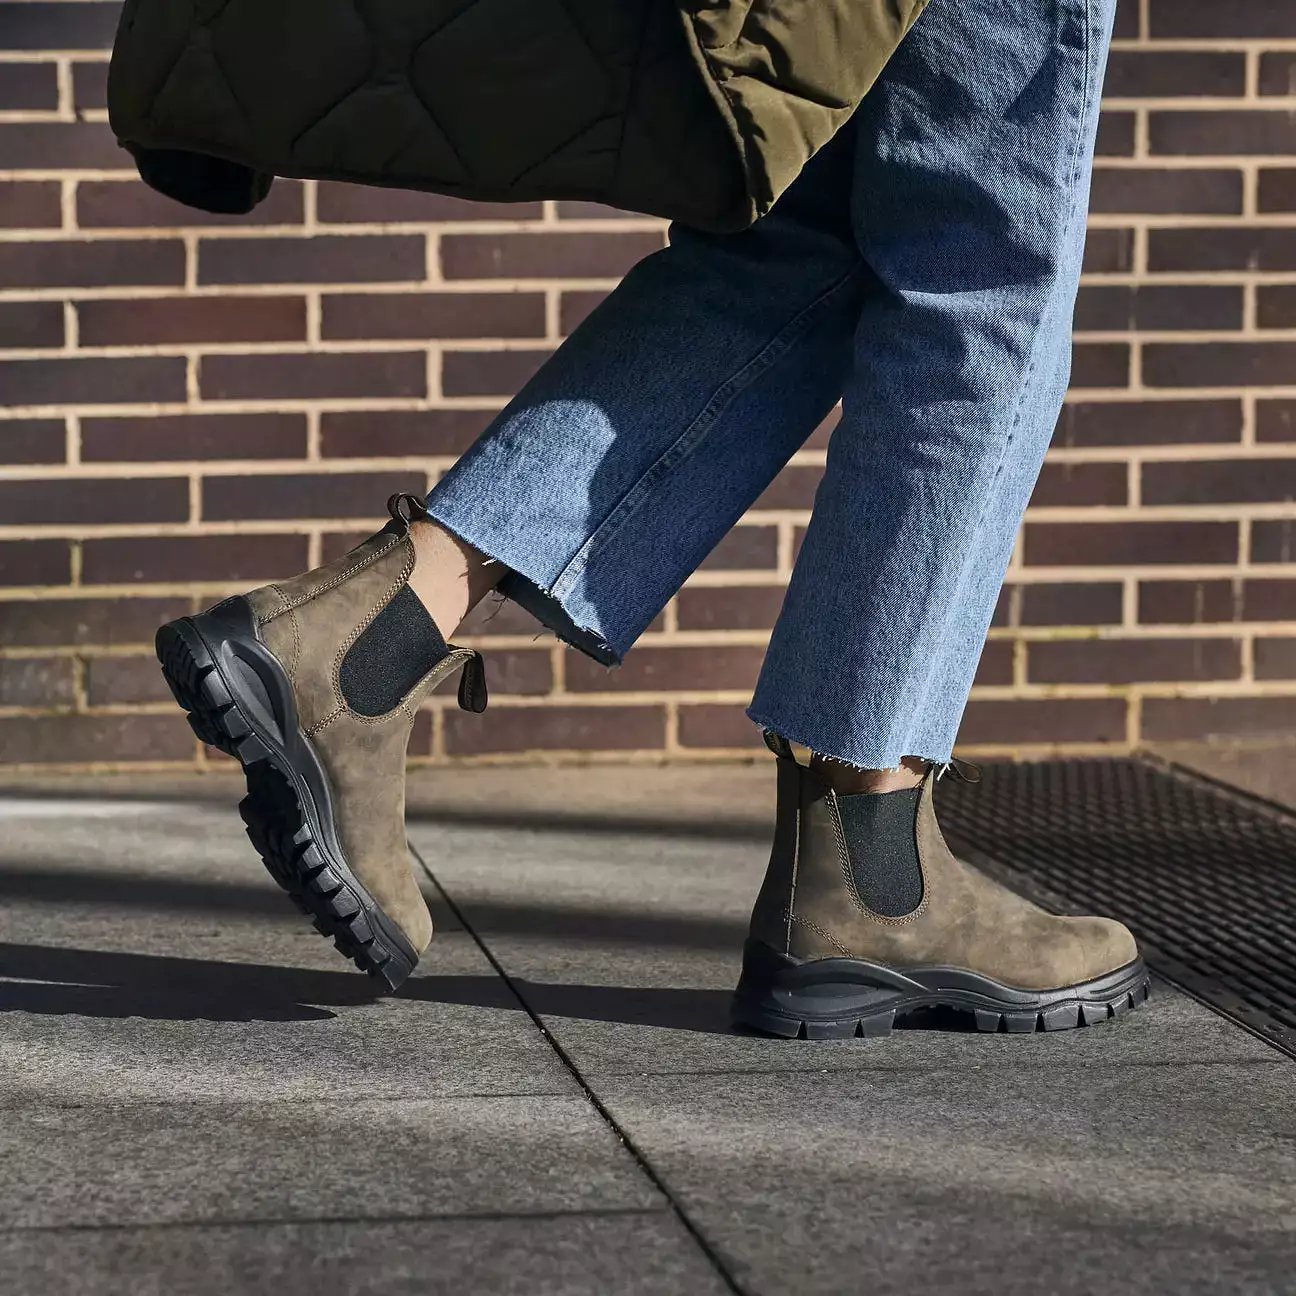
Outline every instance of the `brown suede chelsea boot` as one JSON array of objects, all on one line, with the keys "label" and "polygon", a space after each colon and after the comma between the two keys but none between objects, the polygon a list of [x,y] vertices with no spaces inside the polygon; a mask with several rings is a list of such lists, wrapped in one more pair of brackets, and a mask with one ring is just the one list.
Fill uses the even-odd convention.
[{"label": "brown suede chelsea boot", "polygon": [[410,524],[426,514],[422,502],[409,494],[390,499],[391,523],[340,559],[290,580],[262,587],[161,627],[155,645],[166,680],[199,739],[240,759],[249,790],[240,807],[249,835],[272,876],[343,954],[394,990],[407,978],[433,936],[431,919],[412,870],[404,824],[406,750],[417,707],[444,676],[460,668],[459,704],[466,710],[483,711],[487,700],[481,654],[448,643],[408,583],[416,559]]},{"label": "brown suede chelsea boot", "polygon": [[[1053,915],[994,882],[953,856],[936,821],[932,797],[938,769],[933,764],[920,787],[884,793],[838,794],[815,771],[798,762],[786,740],[767,733],[767,742],[778,757],[777,819],[770,864],[754,909],[733,1009],[734,1023],[779,1036],[816,1039],[889,1034],[897,1015],[940,1005],[972,1012],[980,1031],[1030,1032],[1089,1025],[1123,1013],[1148,998],[1149,978],[1131,932],[1113,919]],[[970,768],[960,761],[949,768],[971,781]]]}]

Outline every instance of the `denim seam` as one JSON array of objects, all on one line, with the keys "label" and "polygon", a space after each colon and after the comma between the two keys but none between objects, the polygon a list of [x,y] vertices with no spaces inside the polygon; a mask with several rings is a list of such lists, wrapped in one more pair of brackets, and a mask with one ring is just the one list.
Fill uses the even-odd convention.
[{"label": "denim seam", "polygon": [[660,481],[692,453],[731,402],[784,355],[805,331],[816,314],[856,278],[860,271],[858,265],[838,279],[800,311],[741,368],[722,383],[692,422],[643,474],[584,543],[547,591],[560,601],[570,592],[595,555],[614,538],[620,530],[650,497]]},{"label": "denim seam", "polygon": [[[1094,0],[1084,0],[1081,102],[1081,110],[1074,115],[1070,157],[1068,161],[1070,206],[1061,231],[1061,242],[1065,245],[1067,237],[1071,234],[1079,207],[1078,196],[1083,131],[1092,87],[1092,58],[1093,54]],[[1047,306],[1037,323],[1033,333],[1030,356],[1022,377],[1009,430],[1003,441],[990,486],[998,481],[1007,461],[1008,453],[1023,418],[1027,393],[1038,364],[1042,324],[1047,315]],[[972,534],[980,535],[989,506],[991,491],[987,488]],[[914,709],[915,713],[921,713],[926,704],[933,682],[929,672]],[[966,560],[959,586],[967,573]],[[950,609],[957,605],[958,599],[951,599]]]}]

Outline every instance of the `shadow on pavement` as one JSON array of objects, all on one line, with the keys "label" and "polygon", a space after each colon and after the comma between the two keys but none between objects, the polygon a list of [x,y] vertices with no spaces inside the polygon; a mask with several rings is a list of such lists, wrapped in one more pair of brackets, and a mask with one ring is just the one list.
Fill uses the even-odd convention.
[{"label": "shadow on pavement", "polygon": [[34,903],[121,906],[158,911],[201,911],[275,917],[290,916],[300,920],[300,916],[280,891],[262,884],[197,882],[180,877],[164,877],[61,866],[57,868],[0,868],[0,898]]},{"label": "shadow on pavement", "polygon": [[[162,1020],[262,1021],[310,1021],[334,1018],[331,1008],[365,1006],[382,997],[376,985],[362,974],[15,944],[0,944],[0,978],[14,978],[0,982],[0,1010],[39,1014]],[[515,983],[535,1012],[594,1020],[710,1032],[727,1032],[728,992],[703,989],[668,989],[550,984],[519,981]],[[407,1000],[522,1012],[518,997],[496,976],[432,976],[414,976],[396,996]]]},{"label": "shadow on pavement", "polygon": [[46,1015],[75,1015],[112,1018],[137,1017],[154,1020],[278,1021],[328,1020],[336,1015],[327,1008],[372,1003],[378,996],[377,987],[362,975],[171,957],[0,943],[0,977],[17,979],[0,982],[0,1011],[22,1011]]},{"label": "shadow on pavement", "polygon": [[[375,984],[361,974],[16,944],[0,944],[0,979],[0,1010],[38,1014],[179,1021],[319,1021],[337,1016],[329,1008],[360,1008],[383,997]],[[716,1034],[734,1033],[728,1022],[729,990],[693,987],[635,987],[537,982],[514,977],[511,985],[494,975],[413,976],[397,994],[402,1000],[522,1012],[519,995],[536,1015]],[[912,1013],[895,1024],[900,1028],[964,1032],[976,1029],[969,1015],[939,1008]]]},{"label": "shadow on pavement", "polygon": [[[48,904],[119,906],[156,912],[211,912],[288,920],[299,925],[304,921],[283,894],[268,884],[212,883],[185,879],[62,867],[42,870],[0,868],[0,899]],[[625,909],[472,901],[463,905],[475,929],[493,935],[524,934],[596,943],[677,948],[741,950],[747,923],[714,917],[629,912]],[[426,895],[439,931],[456,929],[460,925],[436,894]]]},{"label": "shadow on pavement", "polygon": [[[728,1018],[730,991],[704,988],[682,988],[630,987],[536,982],[514,977],[511,983],[536,1015],[721,1034],[731,1033]],[[503,983],[484,977],[432,977],[419,980],[414,986],[411,997],[439,1002],[483,1006],[501,1006],[492,1002],[495,986],[508,995],[510,1006],[518,1007],[516,1000]]]}]

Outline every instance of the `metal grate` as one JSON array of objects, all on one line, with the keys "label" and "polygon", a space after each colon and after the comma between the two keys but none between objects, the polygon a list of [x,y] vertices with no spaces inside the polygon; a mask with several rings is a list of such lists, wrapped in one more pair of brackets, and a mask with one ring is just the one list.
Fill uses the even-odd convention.
[{"label": "metal grate", "polygon": [[941,778],[936,792],[942,827],[953,849],[1049,908],[1115,916],[1135,931],[1151,968],[1288,1053],[1296,1057],[1296,815],[1178,768],[1138,759],[1105,759],[985,765],[979,785]]}]

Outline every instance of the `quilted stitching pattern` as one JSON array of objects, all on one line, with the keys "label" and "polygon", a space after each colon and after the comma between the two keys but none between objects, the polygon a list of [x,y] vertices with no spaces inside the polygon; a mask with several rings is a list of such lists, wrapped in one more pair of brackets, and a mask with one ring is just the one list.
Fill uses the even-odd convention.
[{"label": "quilted stitching pattern", "polygon": [[119,138],[128,145],[217,156],[267,174],[390,184],[494,201],[582,197],[719,230],[742,228],[762,213],[849,115],[890,55],[925,0],[127,0],[108,79],[110,118]]},{"label": "quilted stitching pattern", "polygon": [[[258,135],[258,155],[278,159],[277,173],[383,173],[385,180],[451,189],[472,183],[507,190],[522,176],[594,136],[582,169],[589,184],[609,184],[616,159],[614,146],[633,90],[633,47],[648,0],[621,0],[615,25],[598,16],[593,0],[289,0],[207,0],[195,5],[183,44],[177,51],[143,34],[173,26],[176,0],[137,0],[119,38],[118,59],[131,33],[138,47],[148,40],[163,68],[134,69],[132,75],[146,89],[121,133],[129,137],[183,134],[186,145],[242,161],[249,156],[251,135]],[[508,131],[483,130],[483,124],[507,116]]]}]

